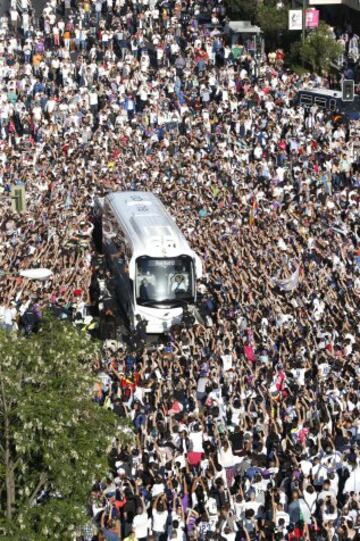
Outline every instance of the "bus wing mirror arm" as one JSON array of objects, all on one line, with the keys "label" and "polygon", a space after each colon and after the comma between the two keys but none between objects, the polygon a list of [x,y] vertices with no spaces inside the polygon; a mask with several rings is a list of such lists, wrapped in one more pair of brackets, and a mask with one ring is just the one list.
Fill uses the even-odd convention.
[{"label": "bus wing mirror arm", "polygon": [[202,264],[201,260],[198,255],[195,254],[195,268],[196,278],[199,279],[202,277]]},{"label": "bus wing mirror arm", "polygon": [[129,277],[131,280],[135,280],[135,259],[133,258],[131,258],[129,262]]}]

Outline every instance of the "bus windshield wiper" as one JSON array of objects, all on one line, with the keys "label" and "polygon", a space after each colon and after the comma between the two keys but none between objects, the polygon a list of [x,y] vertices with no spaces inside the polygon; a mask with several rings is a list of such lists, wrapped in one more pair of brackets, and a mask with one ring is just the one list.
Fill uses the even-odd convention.
[{"label": "bus windshield wiper", "polygon": [[180,305],[188,302],[192,302],[193,301],[193,297],[188,296],[186,297],[182,297],[167,299],[157,301],[157,304],[180,304]]},{"label": "bus windshield wiper", "polygon": [[137,299],[137,303],[142,306],[155,307],[161,305],[182,305],[189,302],[193,302],[193,297],[189,296],[188,297],[182,298],[175,298],[156,300],[157,299],[147,300],[143,300]]},{"label": "bus windshield wiper", "polygon": [[159,302],[155,300],[145,300],[137,299],[137,303],[142,306],[153,306],[157,304]]}]

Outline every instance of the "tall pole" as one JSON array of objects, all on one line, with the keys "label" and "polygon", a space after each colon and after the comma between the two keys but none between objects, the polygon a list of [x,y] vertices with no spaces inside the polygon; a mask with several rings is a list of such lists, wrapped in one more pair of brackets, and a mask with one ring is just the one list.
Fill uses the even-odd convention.
[{"label": "tall pole", "polygon": [[304,42],[306,37],[306,16],[307,0],[303,0],[302,9],[302,42]]}]

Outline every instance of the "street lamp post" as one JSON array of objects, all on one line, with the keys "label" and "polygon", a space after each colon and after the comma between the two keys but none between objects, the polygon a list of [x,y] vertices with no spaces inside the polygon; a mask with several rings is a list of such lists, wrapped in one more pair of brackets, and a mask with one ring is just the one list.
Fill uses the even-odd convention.
[{"label": "street lamp post", "polygon": [[306,14],[307,4],[307,0],[303,0],[302,7],[302,42],[304,42],[306,37]]}]

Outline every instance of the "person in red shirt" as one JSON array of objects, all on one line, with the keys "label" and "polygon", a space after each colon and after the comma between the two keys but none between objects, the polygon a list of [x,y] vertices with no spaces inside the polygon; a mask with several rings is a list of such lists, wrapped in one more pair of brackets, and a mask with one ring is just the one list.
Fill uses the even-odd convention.
[{"label": "person in red shirt", "polygon": [[295,528],[293,525],[289,525],[288,530],[289,530],[288,539],[289,541],[305,539],[307,535],[306,529],[307,529],[306,525],[301,521],[300,520],[297,524],[296,522]]}]

